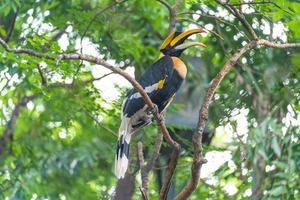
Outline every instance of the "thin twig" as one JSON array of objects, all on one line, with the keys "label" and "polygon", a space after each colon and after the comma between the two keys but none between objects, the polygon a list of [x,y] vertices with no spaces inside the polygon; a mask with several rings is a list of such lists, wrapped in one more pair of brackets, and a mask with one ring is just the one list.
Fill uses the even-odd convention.
[{"label": "thin twig", "polygon": [[292,13],[284,9],[280,6],[274,2],[272,1],[264,1],[258,2],[252,1],[254,2],[244,2],[232,4],[230,5],[235,6],[249,5],[253,5],[266,4],[271,4],[281,10],[289,14],[293,15],[295,13]]},{"label": "thin twig", "polygon": [[249,40],[250,40],[247,35],[242,32],[235,24],[221,18],[213,15],[211,15],[202,11],[202,13],[192,12],[186,12],[178,13],[178,16],[183,15],[189,15],[187,14],[194,15],[199,15],[200,17],[204,17],[214,19],[219,22],[221,22],[228,25],[232,27],[239,33],[240,33]]},{"label": "thin twig", "polygon": [[8,43],[12,35],[16,20],[19,13],[19,9],[18,7],[12,18],[10,22],[7,30],[7,34],[4,40],[7,44]]},{"label": "thin twig", "polygon": [[83,83],[87,84],[85,83],[90,83],[96,81],[98,81],[114,73],[115,72],[110,72],[108,73],[103,75],[103,76],[95,78],[90,79],[83,82]]},{"label": "thin twig", "polygon": [[45,86],[47,85],[47,81],[43,73],[41,67],[40,69],[40,64],[37,64],[37,68],[41,78],[42,85],[46,85]]},{"label": "thin twig", "polygon": [[[124,3],[125,2],[129,0],[124,0],[122,1],[116,1],[110,4],[106,7],[97,12],[96,13],[93,17],[89,22],[85,30],[80,39],[80,54],[83,54],[83,45],[82,45],[84,37],[85,37],[92,24],[94,23],[98,16],[102,15],[104,12],[112,8],[118,4]],[[75,78],[79,72],[79,71],[83,65],[83,62],[82,59],[78,66],[73,79],[73,83],[75,80]]]},{"label": "thin twig", "polygon": [[245,18],[245,16],[241,13],[233,6],[232,5],[227,3],[223,3],[222,1],[218,0],[217,0],[217,4],[218,3],[228,10],[231,13],[242,23],[244,27],[250,34],[252,38],[252,39],[256,40],[258,39],[257,35],[254,30]]},{"label": "thin twig", "polygon": [[8,122],[6,127],[3,132],[0,139],[0,156],[2,155],[5,149],[6,144],[8,139],[11,138],[12,134],[13,134],[16,121],[18,116],[19,116],[21,108],[25,106],[28,102],[34,100],[32,99],[36,98],[36,95],[31,95],[33,96],[26,96],[21,98],[17,103]]},{"label": "thin twig", "polygon": [[148,177],[144,167],[145,167],[143,151],[143,146],[141,142],[138,142],[138,155],[140,170],[141,171],[142,187],[140,187],[141,195],[142,193],[143,200],[148,200]]},{"label": "thin twig", "polygon": [[206,31],[211,33],[216,36],[222,40],[224,40],[224,39],[221,35],[216,32],[212,30],[209,30],[205,29],[205,27],[197,22],[191,19],[182,18],[177,20],[182,21],[186,21],[194,24],[206,30]]},{"label": "thin twig", "polygon": [[162,4],[168,9],[169,13],[169,23],[168,34],[169,34],[175,30],[176,24],[177,12],[177,8],[181,5],[183,0],[177,0],[175,4],[173,6],[168,3],[167,1],[163,0],[158,0],[158,2],[160,2]]},{"label": "thin twig", "polygon": [[129,0],[123,0],[121,1],[116,1],[110,4],[106,7],[97,12],[96,13],[94,16],[89,22],[82,36],[81,37],[81,44],[82,46],[82,41],[83,39],[86,35],[92,24],[94,23],[98,16],[99,16],[109,9],[113,8],[114,7],[119,4],[121,4]]},{"label": "thin twig", "polygon": [[5,79],[6,77],[6,82],[3,86],[0,91],[0,96],[1,94],[4,90],[9,84],[11,79],[8,78],[6,74],[7,73],[4,73]]}]

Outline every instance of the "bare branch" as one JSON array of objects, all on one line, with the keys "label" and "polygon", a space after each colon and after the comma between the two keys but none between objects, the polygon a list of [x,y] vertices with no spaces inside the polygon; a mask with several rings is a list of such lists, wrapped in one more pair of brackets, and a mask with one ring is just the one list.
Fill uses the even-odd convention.
[{"label": "bare branch", "polygon": [[267,47],[274,48],[300,48],[300,43],[292,43],[282,44],[276,43],[261,39],[250,42],[235,52],[224,65],[222,68],[213,80],[207,91],[204,101],[200,109],[199,113],[198,126],[193,138],[194,152],[194,156],[193,163],[191,169],[191,174],[190,179],[188,183],[178,195],[175,199],[180,200],[187,199],[193,192],[196,188],[200,179],[200,172],[202,165],[207,161],[203,158],[202,151],[202,136],[208,116],[208,111],[211,100],[216,91],[216,90],[223,79],[230,70],[236,63],[241,56],[246,52],[254,47],[258,45],[263,45]]},{"label": "bare branch", "polygon": [[15,49],[9,48],[8,44],[2,39],[0,37],[0,43],[4,48],[6,51],[18,54],[26,54],[37,57],[41,58],[45,58],[53,60],[55,60],[55,56],[49,55],[50,54],[46,54],[39,52],[37,52],[33,50],[29,49]]},{"label": "bare branch", "polygon": [[15,106],[15,107],[9,120],[6,127],[3,132],[0,139],[0,156],[3,154],[7,141],[12,135],[14,131],[14,127],[18,116],[22,107],[26,106],[27,103],[37,97],[34,95],[31,96],[26,96],[20,99]]},{"label": "bare branch", "polygon": [[[84,81],[83,80],[84,85],[86,83],[91,83],[92,82],[101,80],[106,77],[114,73],[115,72],[110,72],[106,74],[104,74],[104,75],[100,77],[94,78]],[[130,62],[126,64],[123,66],[119,68],[124,70],[125,69],[133,63]]]},{"label": "bare branch", "polygon": [[300,48],[300,43],[287,43],[283,44],[279,43],[271,42],[267,40],[261,39],[260,38],[257,42],[258,45],[261,45],[272,48],[285,48],[283,49],[288,48]]},{"label": "bare branch", "polygon": [[159,130],[156,138],[155,141],[155,143],[153,149],[153,151],[149,160],[145,166],[145,163],[143,153],[143,149],[142,144],[140,141],[138,144],[138,152],[139,162],[141,173],[142,183],[142,187],[140,188],[142,195],[144,199],[148,199],[148,193],[149,175],[150,171],[152,170],[157,159],[158,158],[161,147],[163,140],[163,135]]},{"label": "bare branch", "polygon": [[187,199],[193,192],[196,188],[200,179],[200,171],[202,166],[206,161],[202,154],[202,137],[205,126],[208,116],[208,109],[212,98],[217,88],[222,80],[232,67],[243,54],[247,51],[255,46],[256,42],[252,41],[241,48],[234,54],[231,57],[224,65],[220,71],[213,80],[209,87],[199,112],[198,126],[194,134],[193,138],[194,154],[193,163],[191,168],[191,172],[190,179],[188,183],[178,195],[175,199],[180,200]]},{"label": "bare branch", "polygon": [[165,178],[164,176],[164,181],[162,187],[160,191],[160,198],[158,199],[162,200],[167,199],[168,192],[170,187],[172,178],[174,174],[178,162],[180,151],[181,151],[181,147],[180,145],[176,143],[176,147],[173,147],[172,154],[171,152],[171,157],[167,168]]},{"label": "bare branch", "polygon": [[236,16],[238,20],[242,23],[245,28],[250,34],[254,40],[257,40],[258,39],[257,35],[254,30],[245,18],[245,16],[241,13],[233,6],[230,4],[225,3],[221,2],[223,1],[217,0],[217,4],[218,3],[224,7],[231,13],[235,16]]}]

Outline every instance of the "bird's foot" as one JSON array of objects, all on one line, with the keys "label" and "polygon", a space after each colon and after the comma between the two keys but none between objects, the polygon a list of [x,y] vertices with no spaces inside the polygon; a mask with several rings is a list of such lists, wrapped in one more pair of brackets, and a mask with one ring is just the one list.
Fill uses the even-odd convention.
[{"label": "bird's foot", "polygon": [[146,111],[148,115],[155,115],[159,113],[159,110],[157,105],[155,103],[153,108],[148,108]]}]

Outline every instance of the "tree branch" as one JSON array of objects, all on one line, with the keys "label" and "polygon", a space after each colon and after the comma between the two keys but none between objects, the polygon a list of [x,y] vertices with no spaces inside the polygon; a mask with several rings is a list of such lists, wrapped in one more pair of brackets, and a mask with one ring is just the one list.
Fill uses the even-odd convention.
[{"label": "tree branch", "polygon": [[252,37],[252,39],[256,40],[258,39],[257,35],[254,30],[245,18],[245,16],[241,13],[233,6],[231,4],[225,3],[219,0],[217,0],[217,4],[218,3],[224,7],[231,13],[235,16],[236,16],[238,20],[242,23],[245,28],[250,34]]},{"label": "tree branch", "polygon": [[37,64],[37,68],[40,76],[41,78],[42,85],[46,85],[45,86],[47,85],[47,81],[40,66],[40,64]]},{"label": "tree branch", "polygon": [[[177,14],[180,15],[198,15],[200,17],[204,17],[214,19],[219,22],[221,22],[228,25],[229,26],[233,27],[237,32],[242,34],[244,36],[249,40],[250,40],[247,35],[242,32],[235,24],[221,18],[213,15],[211,15],[203,10],[204,9],[200,9],[202,13],[192,12],[184,12]],[[219,35],[221,35],[220,33]],[[222,38],[224,37],[220,37]],[[225,39],[221,39],[223,40]]]},{"label": "tree branch", "polygon": [[244,2],[232,4],[230,5],[235,6],[249,5],[253,5],[266,4],[271,4],[281,10],[287,13],[292,15],[294,13],[291,13],[288,11],[284,9],[280,6],[274,2],[270,1],[261,1],[259,2]]},{"label": "tree branch", "polygon": [[15,12],[11,19],[8,26],[7,30],[7,34],[4,40],[4,41],[8,43],[12,35],[16,20],[19,12],[19,8],[17,8],[16,13]]},{"label": "tree branch", "polygon": [[[148,107],[153,110],[156,110],[157,107],[155,106],[148,95],[145,91],[143,87],[132,77],[127,73],[121,69],[113,66],[109,64],[103,60],[93,56],[82,54],[70,53],[72,54],[54,54],[52,55],[39,52],[29,49],[21,49],[23,48],[16,49],[10,48],[0,37],[0,43],[6,51],[11,52],[17,54],[26,54],[32,56],[54,60],[83,60],[92,63],[100,65],[120,75],[130,82],[133,87],[140,93]],[[172,154],[170,165],[175,164],[173,167],[168,168],[167,179],[165,179],[164,184],[169,185],[175,169],[178,160],[180,149],[180,145],[172,139],[167,129],[164,121],[164,117],[159,113],[155,111],[154,117],[157,122],[164,137],[169,144],[173,147],[174,151]],[[163,190],[164,193],[168,190]]]},{"label": "tree branch", "polygon": [[175,4],[173,6],[168,3],[167,1],[163,0],[158,0],[158,2],[160,2],[162,4],[168,9],[169,13],[169,23],[168,34],[169,34],[174,31],[174,30],[176,26],[177,10],[177,8],[181,5],[183,0],[177,0]]},{"label": "tree branch", "polygon": [[148,173],[149,172],[152,170],[159,155],[159,154],[163,140],[163,134],[158,130],[157,136],[155,140],[155,145],[154,143],[153,151],[150,158],[145,167],[145,169]]},{"label": "tree branch", "polygon": [[26,106],[27,103],[37,97],[34,95],[31,96],[26,96],[20,99],[15,106],[15,107],[9,120],[6,127],[3,132],[0,139],[0,156],[3,154],[7,141],[12,135],[14,131],[14,127],[18,116],[19,116],[21,108],[25,106]]},{"label": "tree branch", "polygon": [[267,40],[261,39],[260,38],[257,42],[258,45],[261,45],[272,48],[285,48],[283,49],[288,48],[300,48],[300,43],[287,43],[283,44],[279,43],[271,42]]},{"label": "tree branch", "polygon": [[204,29],[206,30],[205,31],[206,31],[211,33],[222,40],[224,40],[224,39],[221,35],[216,32],[212,30],[208,30],[206,29],[205,28],[204,26],[195,21],[191,19],[183,18],[177,20],[182,21],[186,21],[194,24]]},{"label": "tree branch", "polygon": [[217,88],[222,80],[232,67],[243,54],[250,49],[255,46],[256,42],[252,41],[241,48],[234,54],[231,57],[224,65],[220,71],[213,80],[207,91],[207,92],[201,107],[199,113],[198,125],[193,137],[194,154],[193,163],[191,168],[191,172],[190,179],[188,183],[178,195],[175,199],[180,200],[187,199],[193,192],[196,188],[200,179],[200,171],[203,164],[207,162],[204,158],[202,154],[202,137],[205,126],[208,116],[208,109],[212,98]]},{"label": "tree branch", "polygon": [[143,147],[141,142],[138,143],[138,153],[140,169],[141,172],[142,186],[140,189],[144,200],[147,200],[148,198],[148,194],[149,174],[151,170],[152,170],[157,159],[158,158],[161,147],[163,140],[163,136],[161,132],[159,130],[156,138],[155,141],[155,143],[153,149],[153,151],[149,160],[145,166],[145,163],[143,153]]},{"label": "tree branch", "polygon": [[91,26],[98,16],[102,14],[109,9],[114,7],[115,6],[119,4],[121,4],[129,0],[122,0],[120,1],[116,1],[110,4],[106,7],[102,9],[97,12],[96,13],[94,16],[89,22],[81,38],[81,47],[82,45],[82,41],[83,39],[86,35]]},{"label": "tree branch", "polygon": [[206,162],[202,154],[202,136],[204,129],[208,116],[208,111],[211,100],[216,91],[216,90],[223,79],[230,70],[236,63],[241,56],[246,52],[254,47],[258,45],[263,45],[267,47],[274,48],[300,48],[300,43],[291,43],[283,44],[271,42],[263,39],[259,39],[256,41],[252,41],[247,44],[234,53],[225,64],[213,80],[207,91],[207,92],[201,107],[199,113],[198,125],[193,137],[194,153],[193,163],[191,169],[191,174],[190,179],[188,183],[178,195],[175,199],[180,200],[187,199],[192,193],[196,188],[200,179],[200,173],[202,165]]},{"label": "tree branch", "polygon": [[[165,124],[163,116],[160,116],[160,118],[156,117],[158,123],[165,138],[172,147],[173,148],[170,160],[163,182],[163,184],[160,191],[160,195],[159,199],[164,200],[167,198],[168,193],[172,178],[175,171],[175,169],[177,165],[180,152],[181,148],[181,146],[168,135],[166,138],[166,134],[163,133],[168,131],[166,127],[167,126],[162,126],[162,124]],[[183,0],[177,0],[175,4],[172,7],[167,1],[163,0],[157,0],[162,4],[168,9],[169,13],[169,24],[168,35],[175,30],[176,26],[177,14],[177,8],[182,4]]]},{"label": "tree branch", "polygon": [[[300,48],[300,43],[280,44],[261,39],[250,42],[233,54],[213,80],[207,92],[199,113],[199,117],[198,126],[193,138],[194,156],[191,172],[191,176],[188,183],[178,195],[175,199],[185,199],[190,196],[197,186],[200,178],[200,172],[202,165],[207,161],[203,158],[202,151],[202,146],[201,141],[203,132],[208,115],[208,109],[212,98],[218,86],[224,77],[241,56],[248,50],[257,45],[262,45],[273,48]],[[155,109],[155,106],[142,86],[132,77],[121,69],[113,66],[109,64],[105,61],[96,57],[88,55],[72,53],[68,54],[48,54],[35,51],[31,49],[21,48],[16,49],[14,48],[10,48],[4,40],[0,38],[0,43],[6,51],[18,54],[25,54],[36,57],[54,60],[81,60],[100,65],[122,76],[129,81],[134,88],[139,92],[150,109]],[[163,185],[160,192],[160,199],[166,199],[168,191],[178,160],[181,147],[178,143],[171,138],[165,124],[163,116],[156,112],[154,116],[161,130],[164,137],[173,148],[173,150],[164,181]],[[26,105],[29,97],[17,105],[10,121],[9,122],[7,127],[2,136],[0,150],[0,154],[1,154],[7,139],[12,133],[12,128],[20,109],[21,105]],[[159,155],[155,155],[156,158]]]},{"label": "tree branch", "polygon": [[140,167],[142,183],[142,187],[140,187],[141,195],[142,193],[143,200],[148,200],[148,174],[146,172],[144,167],[145,167],[143,151],[143,146],[141,142],[138,142],[138,151],[139,167]]},{"label": "tree branch", "polygon": [[6,82],[3,86],[0,91],[0,96],[1,94],[4,90],[5,88],[6,90],[6,86],[7,88],[9,84],[11,79],[8,78],[6,74],[7,73],[4,73],[5,79],[6,77]]}]

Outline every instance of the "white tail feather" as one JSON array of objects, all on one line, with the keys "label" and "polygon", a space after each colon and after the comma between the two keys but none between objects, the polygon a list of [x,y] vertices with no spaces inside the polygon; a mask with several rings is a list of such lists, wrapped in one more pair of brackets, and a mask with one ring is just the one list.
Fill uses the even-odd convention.
[{"label": "white tail feather", "polygon": [[130,134],[126,134],[125,130],[124,132],[123,130],[120,135],[119,133],[119,139],[117,145],[117,149],[115,159],[115,175],[116,175],[118,179],[123,178],[124,178],[126,172],[128,167],[129,148],[129,144],[131,136]]}]

